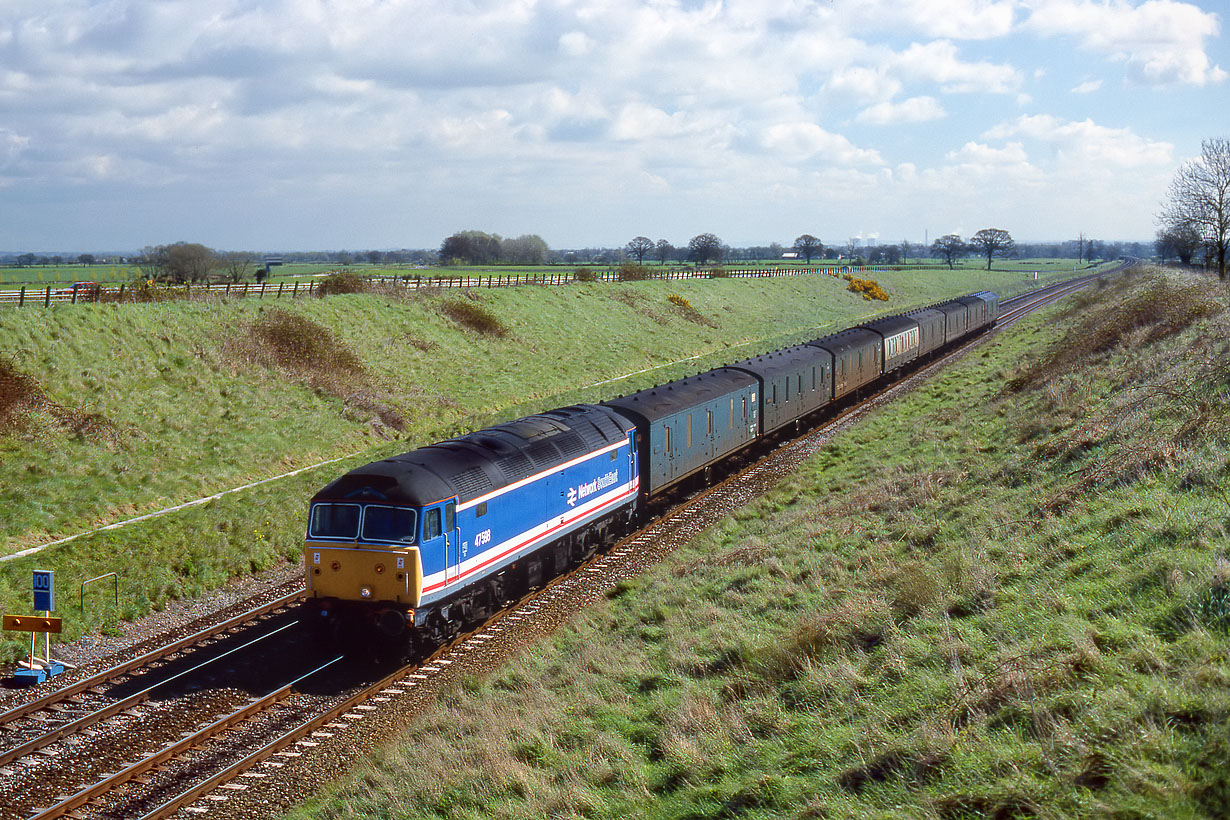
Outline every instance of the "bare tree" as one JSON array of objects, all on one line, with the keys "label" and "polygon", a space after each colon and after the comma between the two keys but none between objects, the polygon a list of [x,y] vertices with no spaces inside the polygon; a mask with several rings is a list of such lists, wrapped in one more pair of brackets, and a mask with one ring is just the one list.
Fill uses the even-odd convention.
[{"label": "bare tree", "polygon": [[637,260],[638,264],[643,264],[645,256],[654,250],[655,245],[652,239],[645,236],[637,236],[627,243],[626,250],[630,256],[634,256]]},{"label": "bare tree", "polygon": [[654,253],[660,264],[664,265],[666,260],[675,252],[675,248],[671,243],[664,239],[659,239],[654,246]]},{"label": "bare tree", "polygon": [[968,247],[958,234],[949,234],[941,237],[934,241],[929,250],[931,257],[944,259],[949,268],[953,269],[955,260],[967,252]]},{"label": "bare tree", "polygon": [[987,259],[987,270],[990,270],[993,258],[1010,256],[1015,250],[1015,243],[1008,231],[996,228],[988,228],[977,231],[971,238],[969,245]]},{"label": "bare tree", "polygon": [[169,280],[177,283],[190,282],[199,282],[207,280],[210,270],[216,266],[216,260],[213,252],[208,248],[198,243],[178,242],[166,247],[166,259],[164,271]]},{"label": "bare tree", "polygon": [[710,232],[694,236],[689,242],[689,254],[696,263],[702,265],[711,260],[720,261],[723,253],[723,245],[720,239]]},{"label": "bare tree", "polygon": [[1166,228],[1195,230],[1201,237],[1215,262],[1220,280],[1226,280],[1226,258],[1230,237],[1230,138],[1204,140],[1200,157],[1185,164],[1177,171],[1168,191],[1168,198],[1160,217]]},{"label": "bare tree", "polygon": [[1189,225],[1179,225],[1158,230],[1155,242],[1155,251],[1162,262],[1174,256],[1184,265],[1191,265],[1193,258],[1203,245],[1203,239],[1195,228]]},{"label": "bare tree", "polygon": [[803,234],[794,241],[794,248],[798,253],[802,254],[808,264],[814,256],[822,252],[823,246],[821,240],[810,234]]},{"label": "bare tree", "polygon": [[221,268],[227,280],[234,283],[242,282],[252,273],[256,262],[256,257],[253,253],[238,251],[231,251],[218,254],[216,258],[217,266]]}]

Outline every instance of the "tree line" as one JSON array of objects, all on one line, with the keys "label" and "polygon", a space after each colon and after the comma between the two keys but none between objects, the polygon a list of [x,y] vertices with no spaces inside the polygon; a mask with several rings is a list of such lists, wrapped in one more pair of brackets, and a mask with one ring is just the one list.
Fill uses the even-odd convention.
[{"label": "tree line", "polygon": [[[866,242],[856,237],[828,244],[810,233],[801,234],[791,243],[732,247],[712,233],[701,233],[681,245],[639,234],[623,246],[553,249],[536,233],[507,238],[477,230],[460,231],[446,238],[438,248],[382,250],[292,251],[277,254],[284,262],[347,266],[354,264],[402,266],[467,265],[618,265],[630,260],[638,264],[749,264],[767,260],[840,261],[855,265],[899,265],[927,257],[941,260],[951,266],[971,253],[987,259],[988,267],[994,258],[1015,255],[1036,258],[1110,259],[1125,256],[1147,257],[1155,252],[1163,260],[1178,255],[1170,239],[1153,242],[1105,242],[1081,236],[1077,239],[1043,243],[1018,243],[1003,229],[987,228],[966,240],[955,234],[944,235],[929,245],[904,240],[886,243]],[[261,253],[215,250],[198,243],[181,242],[146,247],[139,253],[123,257],[83,254],[73,257],[34,254],[0,255],[0,264],[20,266],[111,263],[136,265],[143,280],[176,283],[222,280],[237,282],[253,276],[260,282],[266,271]],[[1192,239],[1188,249],[1204,247],[1202,240]]]}]

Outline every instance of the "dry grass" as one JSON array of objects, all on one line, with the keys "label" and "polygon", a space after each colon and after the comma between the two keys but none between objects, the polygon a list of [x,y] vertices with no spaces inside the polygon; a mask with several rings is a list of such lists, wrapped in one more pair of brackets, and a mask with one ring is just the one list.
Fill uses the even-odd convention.
[{"label": "dry grass", "polygon": [[386,428],[405,431],[408,422],[397,410],[389,405],[372,385],[368,374],[359,357],[333,332],[319,323],[281,308],[261,309],[246,333],[226,343],[231,354],[283,372],[314,390],[337,396],[343,400],[347,415],[367,421],[377,435],[387,438]]},{"label": "dry grass", "polygon": [[509,330],[497,316],[472,298],[456,298],[444,300],[440,303],[440,308],[444,315],[461,326],[485,336],[496,338],[503,338],[509,335]]},{"label": "dry grass", "polygon": [[0,357],[0,433],[8,433],[17,431],[23,426],[28,414],[46,406],[48,401],[40,386],[32,378],[21,372],[7,359]]},{"label": "dry grass", "polygon": [[[1180,284],[1159,276],[1153,278],[1146,287],[1121,299],[1088,297],[1080,302],[1080,322],[1060,339],[1045,356],[1026,365],[1007,384],[1007,392],[1019,392],[1045,384],[1115,349],[1129,345],[1142,347],[1176,334],[1198,320],[1217,315],[1224,309],[1214,298],[1208,286],[1202,283]],[[1110,288],[1111,293],[1133,287],[1130,279]]]},{"label": "dry grass", "polygon": [[316,292],[317,296],[322,297],[332,295],[364,293],[371,292],[371,285],[367,280],[357,274],[349,272],[336,272],[322,279]]},{"label": "dry grass", "polygon": [[677,312],[687,320],[712,328],[717,328],[717,323],[711,319],[705,316],[695,309],[687,299],[677,294],[670,294],[667,299]]},{"label": "dry grass", "polygon": [[52,401],[36,381],[16,368],[9,360],[0,356],[0,436],[34,432],[39,427],[38,416],[45,416],[55,428],[80,440],[116,444],[120,443],[120,432],[111,421],[99,413],[85,412],[64,406]]}]

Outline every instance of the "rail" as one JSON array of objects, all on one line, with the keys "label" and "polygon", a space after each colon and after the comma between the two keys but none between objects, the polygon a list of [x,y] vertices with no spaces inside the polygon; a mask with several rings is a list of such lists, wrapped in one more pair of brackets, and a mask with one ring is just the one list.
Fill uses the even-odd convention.
[{"label": "rail", "polygon": [[122,675],[192,645],[213,637],[266,614],[288,606],[303,597],[306,593],[302,588],[240,614],[119,664],[101,672],[0,714],[0,727],[34,712],[42,710],[101,684],[109,682]]}]

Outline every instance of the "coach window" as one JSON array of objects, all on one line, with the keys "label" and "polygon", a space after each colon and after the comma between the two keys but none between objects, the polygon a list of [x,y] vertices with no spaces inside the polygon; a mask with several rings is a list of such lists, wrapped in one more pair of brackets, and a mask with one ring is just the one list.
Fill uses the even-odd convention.
[{"label": "coach window", "polygon": [[668,426],[664,427],[665,433],[665,449],[667,453],[671,452],[672,448],[671,433],[671,428]]},{"label": "coach window", "polygon": [[713,415],[712,411],[707,411],[707,428],[706,435],[712,436],[713,432]]},{"label": "coach window", "polygon": [[686,448],[692,448],[692,417],[690,413],[688,414],[686,424]]}]

